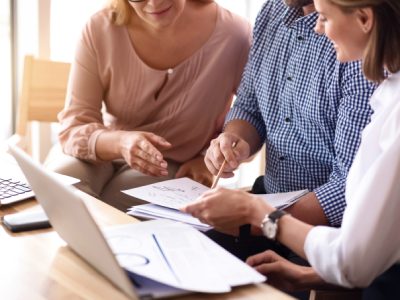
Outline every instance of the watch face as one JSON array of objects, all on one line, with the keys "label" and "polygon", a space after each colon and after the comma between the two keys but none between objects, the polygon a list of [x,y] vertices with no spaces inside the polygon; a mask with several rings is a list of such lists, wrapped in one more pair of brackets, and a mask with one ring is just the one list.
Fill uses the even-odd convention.
[{"label": "watch face", "polygon": [[270,222],[266,222],[263,227],[263,231],[266,237],[270,239],[275,239],[277,232],[277,224],[273,222],[269,221]]}]

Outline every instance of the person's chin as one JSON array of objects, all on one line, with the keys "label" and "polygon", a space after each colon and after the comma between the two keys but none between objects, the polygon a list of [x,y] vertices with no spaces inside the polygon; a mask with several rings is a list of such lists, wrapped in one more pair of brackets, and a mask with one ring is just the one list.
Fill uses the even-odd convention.
[{"label": "person's chin", "polygon": [[294,8],[301,8],[314,2],[313,0],[283,0],[287,6]]}]

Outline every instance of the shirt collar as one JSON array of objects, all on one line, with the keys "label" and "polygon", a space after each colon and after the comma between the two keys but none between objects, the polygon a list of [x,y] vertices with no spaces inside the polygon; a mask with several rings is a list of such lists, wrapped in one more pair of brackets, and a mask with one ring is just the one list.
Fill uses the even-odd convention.
[{"label": "shirt collar", "polygon": [[311,13],[303,17],[303,13],[301,8],[295,8],[287,7],[285,14],[283,16],[283,23],[288,27],[292,26],[296,24],[303,24],[308,27],[312,30],[315,28],[318,17],[318,13],[316,12]]}]

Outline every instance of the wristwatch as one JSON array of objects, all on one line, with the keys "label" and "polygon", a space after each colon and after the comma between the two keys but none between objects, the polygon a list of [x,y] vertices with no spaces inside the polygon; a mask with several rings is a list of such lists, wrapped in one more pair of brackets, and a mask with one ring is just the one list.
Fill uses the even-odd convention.
[{"label": "wristwatch", "polygon": [[278,220],[283,216],[287,214],[285,211],[277,209],[271,213],[266,215],[263,220],[261,224],[261,227],[264,235],[268,238],[272,240],[275,240],[278,233]]}]

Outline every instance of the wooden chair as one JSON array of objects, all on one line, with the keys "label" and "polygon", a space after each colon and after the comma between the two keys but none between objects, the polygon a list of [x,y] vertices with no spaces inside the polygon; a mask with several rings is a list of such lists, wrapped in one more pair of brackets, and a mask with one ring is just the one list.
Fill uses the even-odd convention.
[{"label": "wooden chair", "polygon": [[[51,130],[49,126],[40,131],[39,138],[33,139],[32,134],[31,121],[46,122],[57,122],[57,114],[63,109],[65,101],[68,80],[70,68],[70,64],[66,63],[53,61],[34,58],[33,56],[26,56],[24,63],[24,70],[23,74],[22,87],[17,110],[16,133],[10,138],[10,142],[16,144],[37,159],[43,161],[52,144],[50,136]],[[44,132],[47,136],[45,139]]]}]

